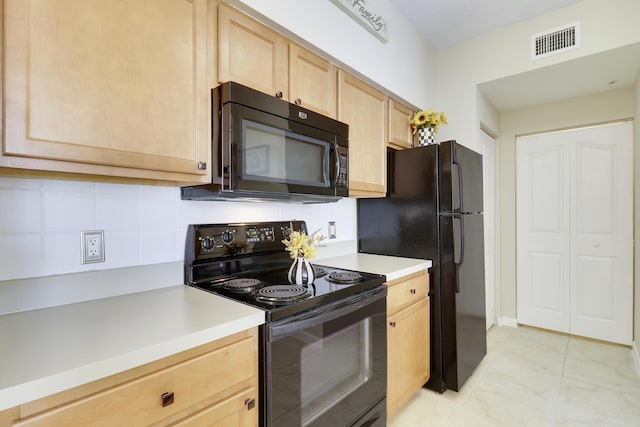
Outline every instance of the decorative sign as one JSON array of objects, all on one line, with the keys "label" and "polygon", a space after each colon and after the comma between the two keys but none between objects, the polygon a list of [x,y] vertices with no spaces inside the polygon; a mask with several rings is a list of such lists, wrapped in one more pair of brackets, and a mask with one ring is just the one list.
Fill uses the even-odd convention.
[{"label": "decorative sign", "polygon": [[367,3],[368,0],[330,0],[338,7],[382,42],[387,44],[388,38],[388,34],[387,21],[374,10]]}]

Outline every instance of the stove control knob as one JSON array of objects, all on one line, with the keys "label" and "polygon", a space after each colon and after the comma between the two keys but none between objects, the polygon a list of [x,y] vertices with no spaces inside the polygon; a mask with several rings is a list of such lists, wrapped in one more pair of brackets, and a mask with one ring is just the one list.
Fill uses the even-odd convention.
[{"label": "stove control knob", "polygon": [[210,250],[214,248],[214,243],[215,243],[213,238],[209,236],[205,236],[207,237],[202,237],[200,238],[201,244],[202,249],[206,250]]},{"label": "stove control knob", "polygon": [[225,244],[230,244],[234,239],[234,232],[229,230],[225,230],[222,234],[222,239]]}]

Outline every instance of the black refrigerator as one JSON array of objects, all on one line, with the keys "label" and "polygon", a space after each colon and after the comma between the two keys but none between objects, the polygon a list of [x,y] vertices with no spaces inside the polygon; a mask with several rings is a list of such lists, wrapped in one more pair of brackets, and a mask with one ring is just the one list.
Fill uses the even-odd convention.
[{"label": "black refrigerator", "polygon": [[440,392],[450,389],[458,392],[486,354],[486,332],[482,176],[482,156],[454,141],[446,141],[439,144],[398,151],[388,151],[388,193],[386,198],[358,199],[358,236],[359,252],[394,256],[429,259],[434,262],[430,272],[430,312],[431,376],[425,387]]}]

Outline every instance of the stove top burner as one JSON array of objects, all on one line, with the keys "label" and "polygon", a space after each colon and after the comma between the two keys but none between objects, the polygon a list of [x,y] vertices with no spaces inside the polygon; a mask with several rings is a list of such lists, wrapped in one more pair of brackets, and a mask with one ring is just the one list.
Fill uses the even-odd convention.
[{"label": "stove top burner", "polygon": [[252,278],[239,278],[235,279],[232,279],[225,282],[220,286],[226,290],[238,292],[247,292],[255,290],[259,287],[263,286],[263,284],[260,280]]},{"label": "stove top burner", "polygon": [[363,276],[356,272],[352,272],[346,271],[348,272],[335,272],[330,274],[327,278],[329,281],[340,284],[351,284],[356,283],[363,280]]},{"label": "stove top burner", "polygon": [[327,270],[323,267],[313,265],[314,273],[315,273],[315,277],[318,278],[325,276],[327,274]]},{"label": "stove top burner", "polygon": [[307,298],[312,294],[310,290],[302,286],[290,285],[273,285],[261,288],[254,293],[254,296],[256,300],[273,304],[286,304]]}]

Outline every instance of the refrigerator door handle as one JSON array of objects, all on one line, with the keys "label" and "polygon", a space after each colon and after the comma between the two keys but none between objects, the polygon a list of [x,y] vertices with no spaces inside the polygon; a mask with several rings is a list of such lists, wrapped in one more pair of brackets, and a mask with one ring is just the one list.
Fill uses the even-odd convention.
[{"label": "refrigerator door handle", "polygon": [[[456,166],[458,194],[458,212],[464,212],[463,207],[463,196],[462,173],[462,167],[460,163],[454,157],[452,164]],[[452,206],[454,211],[456,211],[455,207]]]},{"label": "refrigerator door handle", "polygon": [[[464,260],[464,244],[465,240],[464,235],[464,218],[460,215],[455,215],[453,218],[454,221],[459,221],[459,233],[456,234],[459,236],[459,242],[455,242],[455,233],[454,236],[454,261],[456,269],[455,292],[460,293],[459,277],[460,275],[459,269]],[[456,243],[457,247],[458,250],[456,250]]]}]

